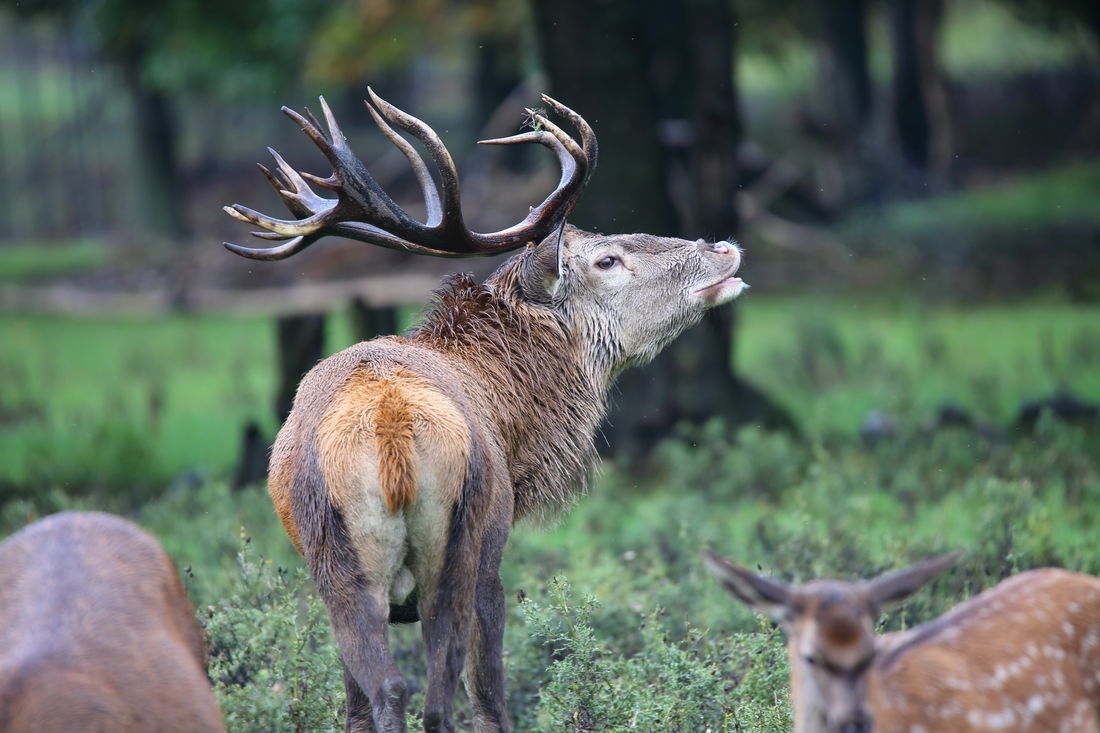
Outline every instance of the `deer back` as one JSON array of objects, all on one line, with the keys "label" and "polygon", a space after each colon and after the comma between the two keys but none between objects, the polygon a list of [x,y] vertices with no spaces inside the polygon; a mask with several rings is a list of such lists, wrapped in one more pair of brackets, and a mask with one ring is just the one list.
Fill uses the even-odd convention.
[{"label": "deer back", "polygon": [[1000,730],[1029,731],[1100,731],[1100,580],[1087,575],[1050,568],[1021,573],[964,603],[937,619],[910,631],[881,637],[868,691],[877,731],[937,730],[972,731]]},{"label": "deer back", "polygon": [[206,653],[203,635],[172,561],[153,537],[120,518],[96,512],[66,512],[41,519],[0,543],[0,729],[14,733],[82,730],[123,731],[224,731],[224,727],[206,673]]}]

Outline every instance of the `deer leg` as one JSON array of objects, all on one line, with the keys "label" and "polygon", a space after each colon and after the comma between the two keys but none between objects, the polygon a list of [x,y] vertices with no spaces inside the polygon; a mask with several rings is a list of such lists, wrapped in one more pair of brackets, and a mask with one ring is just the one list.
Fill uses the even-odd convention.
[{"label": "deer leg", "polygon": [[355,695],[345,675],[345,685],[349,693],[347,730],[359,730],[353,725],[359,725],[368,707],[362,697],[368,697],[375,733],[406,733],[405,709],[407,701],[407,684],[397,669],[389,650],[387,624],[389,610],[388,591],[357,588],[342,597],[340,603],[328,603],[330,618],[345,668],[359,693]]},{"label": "deer leg", "polygon": [[483,541],[475,595],[475,618],[471,625],[470,646],[463,675],[463,680],[474,711],[474,730],[478,733],[507,733],[510,729],[504,691],[503,648],[505,605],[503,586],[500,579],[499,568],[509,528],[489,528]]},{"label": "deer leg", "polygon": [[351,673],[341,654],[340,659],[343,673],[346,696],[346,710],[345,733],[376,733],[373,720],[371,703],[369,698],[363,691]]},{"label": "deer leg", "polygon": [[420,613],[423,637],[427,651],[428,681],[423,720],[426,733],[453,733],[452,709],[454,697],[467,651],[471,611],[475,582],[477,551],[472,547],[454,547],[450,542],[447,551],[449,557],[442,570],[435,590],[422,605]]}]

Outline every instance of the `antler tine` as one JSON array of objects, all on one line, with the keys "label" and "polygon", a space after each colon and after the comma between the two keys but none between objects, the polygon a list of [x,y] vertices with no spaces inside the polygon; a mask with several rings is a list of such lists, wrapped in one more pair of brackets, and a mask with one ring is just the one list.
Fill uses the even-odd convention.
[{"label": "antler tine", "polygon": [[384,118],[371,104],[364,100],[364,105],[370,113],[377,126],[390,141],[403,153],[413,169],[422,193],[426,207],[426,226],[433,227],[438,225],[442,218],[442,207],[437,189],[427,166],[415,148],[389,125]]},{"label": "antler tine", "polygon": [[439,224],[448,234],[461,237],[466,232],[462,218],[458,177],[453,159],[441,140],[432,128],[417,118],[402,111],[384,100],[368,86],[368,94],[381,115],[388,121],[416,137],[426,147],[441,176],[442,199],[441,204],[442,212]]},{"label": "antler tine", "polygon": [[[222,245],[232,252],[246,258],[267,261],[275,261],[287,258],[302,251],[326,235],[341,236],[351,239],[367,242],[390,249],[443,258],[456,258],[468,256],[466,253],[440,250],[408,242],[369,225],[355,222],[348,222],[334,225],[326,232],[294,237],[281,245],[269,248],[251,248],[224,241]],[[252,232],[253,236],[264,239],[279,240],[287,238],[274,232]]]},{"label": "antler tine", "polygon": [[[327,102],[323,96],[318,97],[329,132],[329,139],[334,142],[346,140]],[[315,125],[317,124],[307,107],[306,111]]]},{"label": "antler tine", "polygon": [[[529,232],[529,240],[534,241],[544,237],[556,228],[572,209],[585,180],[584,174],[578,174],[583,158],[579,161],[559,138],[547,130],[537,130],[503,138],[479,141],[479,144],[508,145],[532,142],[542,144],[552,149],[556,154],[562,169],[562,174],[557,187],[542,203],[532,209],[524,220],[515,226],[494,233],[479,236],[496,240],[506,240]],[[580,153],[580,148],[573,142],[573,149]]]},{"label": "antler tine", "polygon": [[583,117],[570,108],[545,94],[541,94],[541,99],[554,109],[558,114],[567,119],[580,132],[584,154],[588,161],[588,176],[595,169],[598,155],[598,145],[594,131]]},{"label": "antler tine", "polygon": [[[537,230],[549,224],[551,229],[571,212],[592,170],[588,155],[571,137],[545,117],[528,108],[529,115],[542,129],[503,138],[480,141],[480,144],[500,144],[505,145],[532,142],[543,144],[555,151],[562,169],[562,174],[557,188],[538,206],[531,210],[526,219],[517,226],[486,236],[507,237],[526,228]],[[575,117],[580,117],[562,105],[556,105],[567,110]]]},{"label": "antler tine", "polygon": [[300,252],[314,242],[318,238],[309,238],[302,236],[297,236],[281,245],[269,248],[250,248],[228,242],[223,242],[223,246],[230,251],[238,255],[251,259],[267,261],[274,261],[284,259]]},{"label": "antler tine", "polygon": [[288,106],[284,106],[280,108],[284,114],[298,124],[300,128],[304,131],[324,154],[331,159],[331,146],[329,141],[320,128],[316,120],[307,108],[306,113],[309,119]]},{"label": "antler tine", "polygon": [[239,221],[256,225],[286,237],[291,237],[311,234],[317,231],[327,223],[337,202],[330,200],[330,206],[323,210],[315,212],[311,216],[298,220],[287,220],[270,217],[240,204],[235,204],[223,207],[223,211]]},{"label": "antler tine", "polygon": [[330,208],[335,202],[330,199],[326,199],[315,194],[299,173],[287,164],[277,151],[269,147],[268,151],[277,162],[277,174],[273,174],[265,166],[258,164],[258,166],[279,195],[291,213],[303,218],[308,217],[322,210]]},{"label": "antler tine", "polygon": [[579,167],[583,167],[587,172],[588,164],[588,160],[582,148],[566,133],[541,114],[532,112],[533,119],[538,123],[564,146]]}]

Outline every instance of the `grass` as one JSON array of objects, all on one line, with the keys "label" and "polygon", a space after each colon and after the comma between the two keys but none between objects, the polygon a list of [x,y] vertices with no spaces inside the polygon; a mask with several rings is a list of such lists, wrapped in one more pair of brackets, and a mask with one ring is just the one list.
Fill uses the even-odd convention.
[{"label": "grass", "polygon": [[273,325],[262,319],[190,318],[91,320],[11,315],[0,317],[0,331],[6,347],[0,359],[4,387],[0,395],[0,450],[10,458],[0,475],[0,486],[65,486],[77,491],[88,488],[164,484],[191,469],[205,475],[225,475],[235,458],[239,430],[251,418],[272,429],[271,396],[273,389]]},{"label": "grass", "polygon": [[[514,529],[502,572],[507,599],[506,660],[509,705],[516,731],[790,731],[790,714],[782,637],[727,596],[698,562],[704,546],[795,582],[822,574],[861,578],[946,550],[966,551],[956,569],[879,620],[883,628],[902,628],[929,618],[1013,572],[1047,563],[1100,573],[1093,530],[1100,521],[1100,432],[1043,419],[1032,433],[1007,429],[1021,401],[1063,390],[1100,402],[1100,307],[1052,300],[970,306],[883,296],[758,296],[742,301],[737,363],[744,375],[782,400],[802,426],[803,438],[749,428],[735,433],[719,420],[663,443],[644,477],[609,462],[575,509],[544,525],[522,523]],[[99,320],[4,314],[0,324],[0,451],[8,458],[0,468],[0,531],[9,532],[44,513],[67,507],[104,509],[129,516],[156,534],[179,565],[210,641],[216,693],[232,731],[340,730],[342,687],[335,648],[321,607],[262,487],[228,488],[241,425],[251,418],[273,431],[274,327],[267,319],[201,316]],[[411,722],[423,701],[425,672],[419,630],[414,624],[391,632],[399,666],[412,682]],[[870,445],[859,439],[857,428],[870,410],[887,410],[898,424],[896,436]],[[934,428],[932,416],[944,402],[963,406],[992,429]],[[328,351],[342,348],[352,338],[349,320],[339,316],[329,330]],[[460,694],[458,728],[469,730],[470,710]]]},{"label": "grass", "polygon": [[[945,233],[992,231],[1000,233],[1021,230],[1041,232],[1068,225],[1093,230],[1100,226],[1100,209],[1095,205],[1100,193],[1100,163],[1086,162],[1054,167],[1046,171],[990,185],[968,189],[944,197],[907,201],[876,210],[866,230],[888,233],[892,239],[926,243]],[[858,224],[863,217],[857,212],[850,217]],[[956,244],[956,238],[949,236],[950,244]]]},{"label": "grass", "polygon": [[[727,596],[703,569],[698,556],[705,546],[794,582],[820,575],[864,577],[937,553],[959,548],[966,552],[955,569],[879,620],[882,628],[904,628],[931,617],[1015,571],[1051,564],[1100,573],[1093,532],[1100,516],[1100,434],[1046,420],[1031,434],[1007,439],[958,429],[905,431],[893,440],[868,447],[855,438],[803,441],[750,428],[734,435],[717,421],[705,430],[661,446],[658,470],[642,478],[608,464],[588,495],[551,527],[522,524],[515,527],[503,570],[508,619],[505,649],[510,707],[516,731],[790,731],[782,637]],[[215,481],[192,489],[176,488],[130,515],[157,535],[185,570],[185,581],[209,634],[216,691],[232,731],[293,730],[338,730],[341,693],[335,649],[320,606],[261,489],[232,491]],[[423,703],[424,661],[416,627],[403,627],[391,633],[401,669],[413,683],[412,711]],[[34,516],[29,505],[9,502],[0,521],[7,530]],[[469,730],[469,709],[459,700],[460,729]],[[63,505],[104,506],[101,498]]]},{"label": "grass", "polygon": [[92,239],[83,239],[56,243],[11,244],[0,247],[0,283],[25,283],[29,281],[44,280],[93,268],[105,263],[109,256],[103,241]]},{"label": "grass", "polygon": [[[61,486],[73,494],[104,488],[134,492],[153,491],[188,473],[200,477],[225,477],[231,474],[243,423],[255,419],[270,436],[276,428],[272,405],[275,386],[274,324],[263,318],[174,316],[165,318],[96,320],[9,314],[0,316],[0,376],[0,452],[9,457],[0,468],[0,486],[11,492]],[[831,296],[806,298],[753,295],[743,301],[737,365],[746,377],[783,401],[809,436],[854,432],[870,410],[885,410],[911,425],[928,421],[945,402],[960,405],[984,420],[1005,425],[1022,402],[1069,389],[1087,399],[1100,400],[1100,307],[1059,302],[955,307],[902,299]],[[352,341],[346,317],[331,323],[328,350],[333,351]]]},{"label": "grass", "polygon": [[972,412],[975,418],[1006,427],[1023,402],[1067,390],[1096,401],[1100,396],[1100,305],[1070,305],[1059,302],[962,306],[912,300],[834,296],[774,298],[749,297],[742,303],[743,321],[736,361],[746,377],[782,401],[809,435],[852,434],[871,410],[885,410],[911,425],[930,421],[944,404],[956,405]]}]

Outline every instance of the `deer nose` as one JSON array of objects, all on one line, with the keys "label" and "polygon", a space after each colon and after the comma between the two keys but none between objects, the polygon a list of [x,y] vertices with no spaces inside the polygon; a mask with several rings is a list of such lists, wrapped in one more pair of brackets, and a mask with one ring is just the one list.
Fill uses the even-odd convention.
[{"label": "deer nose", "polygon": [[872,729],[871,720],[867,717],[861,715],[853,719],[842,723],[840,727],[840,733],[871,733]]},{"label": "deer nose", "polygon": [[716,254],[728,255],[732,253],[735,249],[736,246],[727,241],[718,241],[713,243],[708,243],[706,247],[707,250]]}]

